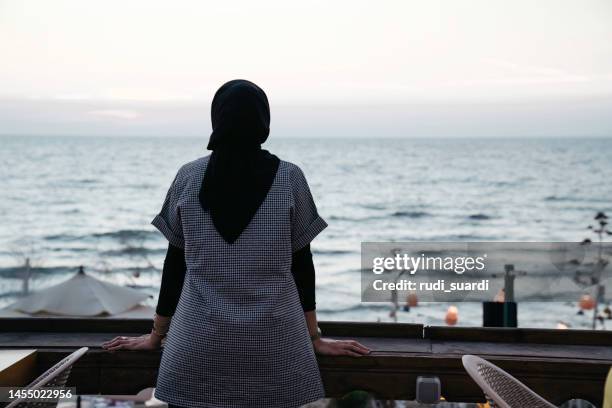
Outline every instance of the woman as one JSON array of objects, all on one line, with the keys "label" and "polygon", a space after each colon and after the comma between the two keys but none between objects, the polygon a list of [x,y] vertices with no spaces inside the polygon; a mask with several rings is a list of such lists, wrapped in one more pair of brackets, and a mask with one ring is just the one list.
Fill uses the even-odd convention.
[{"label": "woman", "polygon": [[152,222],[170,242],[164,265],[159,301],[151,334],[140,337],[118,337],[104,344],[108,350],[131,349],[157,349],[167,334],[157,382],[156,397],[172,405],[192,408],[201,407],[297,407],[323,397],[324,392],[315,354],[360,356],[370,351],[356,341],[339,341],[321,338],[317,326],[314,297],[314,269],[309,244],[327,225],[318,213],[304,175],[296,165],[283,161],[261,148],[269,133],[270,112],[266,95],[258,86],[246,80],[235,80],[222,85],[213,98],[211,113],[213,130],[208,146],[213,154],[184,165],[174,179],[160,213]]}]

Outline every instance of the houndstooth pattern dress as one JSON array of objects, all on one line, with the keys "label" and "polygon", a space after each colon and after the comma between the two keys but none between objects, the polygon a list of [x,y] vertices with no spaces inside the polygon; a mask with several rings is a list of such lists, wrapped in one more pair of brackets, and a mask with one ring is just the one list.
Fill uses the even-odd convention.
[{"label": "houndstooth pattern dress", "polygon": [[312,241],[327,225],[318,213],[304,175],[296,165],[281,160],[274,182],[267,196],[248,226],[233,244],[227,244],[215,229],[210,214],[202,209],[198,196],[209,156],[185,164],[179,171],[169,190],[161,211],[152,222],[173,245],[184,248],[187,268],[186,277],[176,312],[172,319],[161,362],[155,395],[160,400],[185,407],[246,408],[293,408],[321,398],[325,395],[321,378],[291,269],[291,255]]}]

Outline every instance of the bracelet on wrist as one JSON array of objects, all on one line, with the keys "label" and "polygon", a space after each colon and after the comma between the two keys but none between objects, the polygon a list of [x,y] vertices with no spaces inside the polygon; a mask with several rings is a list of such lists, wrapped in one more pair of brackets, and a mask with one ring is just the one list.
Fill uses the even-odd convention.
[{"label": "bracelet on wrist", "polygon": [[321,330],[317,325],[317,330],[316,334],[312,335],[310,335],[311,342],[313,342],[321,338],[322,334]]},{"label": "bracelet on wrist", "polygon": [[158,333],[154,327],[150,333],[158,337],[163,340],[168,335],[166,334],[160,334],[159,331]]},{"label": "bracelet on wrist", "polygon": [[161,339],[165,338],[169,329],[170,323],[171,318],[162,316],[156,314],[154,315],[152,333],[161,338]]}]

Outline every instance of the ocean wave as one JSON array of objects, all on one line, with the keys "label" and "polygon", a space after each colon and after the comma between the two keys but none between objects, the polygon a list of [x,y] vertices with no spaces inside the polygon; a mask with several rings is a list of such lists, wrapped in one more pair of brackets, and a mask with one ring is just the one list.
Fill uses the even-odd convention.
[{"label": "ocean wave", "polygon": [[313,254],[324,255],[341,255],[355,253],[358,251],[345,250],[323,249],[313,249],[312,252]]},{"label": "ocean wave", "polygon": [[365,209],[378,210],[384,210],[386,207],[386,205],[382,204],[366,204],[358,203],[357,206]]},{"label": "ocean wave", "polygon": [[[53,267],[31,267],[30,270],[31,275],[35,275],[40,274],[40,275],[57,274],[73,272],[77,272],[78,268],[73,266],[57,266]],[[0,277],[5,278],[21,279],[25,270],[24,266],[12,266],[10,267],[0,267]]]},{"label": "ocean wave", "polygon": [[559,202],[576,201],[576,198],[570,197],[559,196],[553,195],[549,195],[551,196],[546,196],[544,199],[544,201],[554,201]]},{"label": "ocean wave", "polygon": [[410,218],[419,218],[431,216],[431,214],[427,212],[421,211],[397,211],[391,214],[393,217]]},{"label": "ocean wave", "polygon": [[338,221],[357,221],[357,219],[353,217],[342,216],[336,215],[331,215],[327,217],[329,220]]},{"label": "ocean wave", "polygon": [[[85,271],[101,275],[120,275],[122,274],[130,276],[137,272],[142,273],[148,273],[159,272],[159,269],[153,265],[147,265],[140,267],[135,266],[114,268],[111,266],[108,268],[95,263],[89,266],[85,264]],[[68,277],[78,272],[79,266],[68,266],[40,267],[30,267],[31,277],[54,275],[65,275]],[[11,266],[9,267],[0,267],[0,279],[10,278],[15,279],[23,279],[24,266]]]},{"label": "ocean wave", "polygon": [[124,229],[126,230],[108,231],[110,232],[96,233],[92,234],[93,237],[100,238],[115,238],[120,240],[137,239],[145,239],[149,237],[158,236],[158,232],[151,230],[144,230]]},{"label": "ocean wave", "polygon": [[472,214],[467,217],[470,220],[479,220],[477,221],[484,220],[488,220],[492,219],[492,217],[488,215],[482,213],[478,213],[476,214]]},{"label": "ocean wave", "polygon": [[520,182],[520,180],[516,180],[518,181],[494,181],[489,183],[489,185],[496,187],[513,187],[519,184]]},{"label": "ocean wave", "polygon": [[101,255],[112,256],[142,256],[154,254],[165,254],[167,250],[164,248],[149,248],[142,246],[128,246],[123,248],[106,250],[101,252]]},{"label": "ocean wave", "polygon": [[584,202],[596,204],[594,203],[602,203],[607,204],[611,201],[611,197],[598,197],[594,196],[584,197],[575,197],[565,196],[549,195],[544,198],[544,201],[549,202],[568,202],[579,203]]},{"label": "ocean wave", "polygon": [[412,241],[435,242],[452,242],[457,241],[476,242],[501,241],[509,239],[502,235],[493,235],[471,234],[467,233],[465,234],[458,234],[438,235],[423,237],[402,237],[402,239],[398,240],[399,242],[404,241]]},{"label": "ocean wave", "polygon": [[332,215],[327,218],[332,221],[339,221],[356,222],[373,221],[383,219],[387,217],[381,216],[372,216],[358,217],[340,216],[336,215]]},{"label": "ocean wave", "polygon": [[124,187],[128,188],[142,190],[150,190],[154,189],[158,187],[156,184],[150,183],[140,183],[136,184],[129,184]]},{"label": "ocean wave", "polygon": [[421,211],[396,211],[390,214],[378,215],[367,216],[361,217],[356,217],[333,215],[329,216],[329,220],[338,221],[363,222],[366,221],[371,221],[382,220],[390,218],[409,218],[414,219],[428,217],[432,216],[432,214],[427,212]]},{"label": "ocean wave", "polygon": [[486,235],[472,234],[458,234],[456,235],[452,235],[448,236],[451,241],[455,240],[468,241],[496,241],[501,240],[499,236]]},{"label": "ocean wave", "polygon": [[83,247],[75,247],[55,246],[46,246],[41,249],[45,251],[56,252],[61,252],[82,253],[88,253],[97,252],[97,248]]},{"label": "ocean wave", "polygon": [[48,241],[71,241],[106,238],[111,239],[116,239],[122,241],[137,239],[145,239],[155,237],[159,235],[157,231],[151,230],[129,229],[103,232],[94,233],[86,235],[62,234],[56,234],[44,236],[44,239]]},{"label": "ocean wave", "polygon": [[43,237],[44,240],[51,241],[72,241],[81,239],[81,237],[76,235],[68,234],[54,234],[52,235],[48,235]]},{"label": "ocean wave", "polygon": [[352,306],[347,307],[343,308],[337,308],[331,309],[317,308],[317,312],[330,314],[351,312],[355,311],[368,310],[389,310],[390,306],[389,305],[390,303],[383,302],[381,303],[368,303],[366,304],[362,303],[358,303]]}]

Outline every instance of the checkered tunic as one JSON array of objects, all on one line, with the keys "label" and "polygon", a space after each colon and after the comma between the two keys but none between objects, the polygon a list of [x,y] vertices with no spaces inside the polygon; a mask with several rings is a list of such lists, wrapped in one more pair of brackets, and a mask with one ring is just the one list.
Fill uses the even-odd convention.
[{"label": "checkered tunic", "polygon": [[226,243],[216,230],[209,213],[202,209],[197,196],[210,156],[185,164],[179,171],[169,190],[161,211],[152,222],[173,245],[184,248],[187,268],[186,277],[176,312],[172,319],[162,358],[157,382],[156,397],[169,403],[186,407],[252,408],[297,407],[323,397],[324,393],[319,371],[291,270],[292,253],[306,246],[328,225],[319,215],[301,168],[281,160],[275,179],[267,196],[248,226],[233,244]]}]

